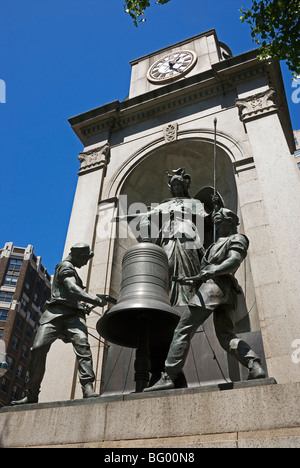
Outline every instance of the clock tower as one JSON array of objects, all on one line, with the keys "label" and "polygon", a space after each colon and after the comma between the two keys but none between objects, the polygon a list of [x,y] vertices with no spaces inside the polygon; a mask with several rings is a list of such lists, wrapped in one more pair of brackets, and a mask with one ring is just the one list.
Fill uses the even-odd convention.
[{"label": "clock tower", "polygon": [[[295,279],[299,276],[299,251],[300,213],[293,208],[300,205],[299,171],[293,156],[295,149],[293,135],[279,63],[272,60],[263,63],[257,59],[258,51],[253,50],[234,57],[229,47],[219,40],[214,29],[132,61],[132,70],[129,97],[122,102],[114,101],[70,119],[70,125],[84,146],[79,156],[78,182],[64,252],[65,257],[76,242],[88,243],[96,255],[84,273],[88,292],[109,294],[117,298],[120,291],[122,258],[129,247],[137,242],[133,226],[125,222],[117,225],[113,220],[118,214],[129,213],[156,204],[169,197],[165,172],[182,167],[192,176],[191,195],[195,196],[203,187],[214,185],[214,119],[217,118],[216,171],[217,188],[224,200],[225,206],[238,214],[241,221],[240,231],[250,239],[249,255],[237,274],[244,293],[240,297],[235,319],[237,335],[251,344],[264,359],[263,364],[269,375],[281,383],[300,381],[300,372],[291,359],[292,341],[300,337],[299,305],[300,295]],[[243,370],[228,357],[218,344],[212,322],[208,321],[194,338],[186,372],[189,386],[245,380]],[[101,309],[88,317],[97,380],[96,391],[106,395],[132,391],[134,387],[132,349],[122,349],[104,342],[95,330]],[[67,353],[65,344],[55,343],[49,354],[48,365],[41,393],[41,401],[63,400],[81,397],[72,349]],[[65,382],[58,390],[57,382]]]},{"label": "clock tower", "polygon": [[182,80],[188,77],[196,76],[210,70],[212,65],[232,56],[232,53],[229,47],[219,41],[214,30],[205,33],[171,46],[142,57],[131,62],[132,71],[129,98],[135,97],[145,93],[157,90],[159,86],[163,86],[171,82]]}]

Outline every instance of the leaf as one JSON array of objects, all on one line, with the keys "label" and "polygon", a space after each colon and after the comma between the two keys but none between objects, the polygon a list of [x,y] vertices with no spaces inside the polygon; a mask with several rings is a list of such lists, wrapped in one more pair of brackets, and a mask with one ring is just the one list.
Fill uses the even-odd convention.
[{"label": "leaf", "polygon": [[261,44],[261,57],[266,57],[271,55],[275,60],[286,60],[291,71],[296,74],[300,74],[299,43],[300,19],[300,0],[265,0],[259,1],[253,0],[251,8],[247,10],[241,9],[241,21],[250,24],[253,41],[257,44]]}]

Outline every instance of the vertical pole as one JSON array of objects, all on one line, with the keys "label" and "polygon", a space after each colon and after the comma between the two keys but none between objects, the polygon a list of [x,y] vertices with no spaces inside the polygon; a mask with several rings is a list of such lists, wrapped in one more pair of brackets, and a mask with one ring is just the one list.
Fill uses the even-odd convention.
[{"label": "vertical pole", "polygon": [[[215,118],[214,121],[214,196],[216,199],[217,191],[217,144],[216,146],[217,140],[217,118]],[[214,224],[214,235],[213,233],[214,239],[214,244],[216,241],[216,227]],[[215,204],[214,211],[214,215],[216,211],[216,206]]]}]

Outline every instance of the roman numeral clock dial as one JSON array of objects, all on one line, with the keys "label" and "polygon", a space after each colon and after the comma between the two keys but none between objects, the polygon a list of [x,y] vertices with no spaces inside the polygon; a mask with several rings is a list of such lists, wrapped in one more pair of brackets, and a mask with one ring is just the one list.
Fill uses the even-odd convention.
[{"label": "roman numeral clock dial", "polygon": [[195,52],[191,51],[180,51],[172,53],[166,55],[162,58],[158,60],[152,65],[147,74],[147,77],[149,81],[156,84],[169,82],[178,79],[183,76],[187,74],[195,65],[197,61],[197,56]]}]

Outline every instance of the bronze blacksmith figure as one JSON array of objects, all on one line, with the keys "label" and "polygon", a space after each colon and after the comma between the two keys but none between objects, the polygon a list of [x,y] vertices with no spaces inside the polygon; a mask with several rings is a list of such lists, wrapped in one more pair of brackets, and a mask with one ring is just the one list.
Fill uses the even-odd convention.
[{"label": "bronze blacksmith figure", "polygon": [[216,227],[218,238],[207,250],[202,259],[200,272],[192,277],[183,277],[176,279],[179,284],[192,286],[194,291],[193,297],[188,301],[188,306],[182,316],[175,331],[165,364],[165,371],[159,381],[153,386],[144,390],[144,392],[174,388],[174,382],[177,376],[182,370],[188,354],[191,340],[200,325],[213,313],[216,334],[221,345],[225,350],[236,358],[241,364],[249,369],[249,379],[265,378],[265,373],[260,364],[260,359],[248,344],[238,338],[234,333],[234,323],[233,319],[239,290],[239,285],[234,275],[247,255],[249,240],[245,235],[238,234],[237,229],[239,222],[238,216],[229,209],[222,208],[213,215],[213,221]]},{"label": "bronze blacksmith figure", "polygon": [[45,372],[46,358],[52,344],[58,337],[65,342],[71,342],[77,358],[79,379],[81,384],[84,398],[98,397],[93,390],[93,384],[95,380],[93,369],[92,356],[88,339],[88,334],[85,315],[88,309],[83,303],[86,303],[102,307],[107,304],[106,296],[93,297],[86,293],[82,282],[76,270],[87,264],[94,254],[87,244],[80,243],[73,246],[68,256],[60,263],[56,267],[51,290],[51,298],[46,303],[45,310],[40,320],[40,326],[37,332],[31,352],[29,371],[29,379],[26,397],[18,401],[13,401],[11,405],[18,405],[30,403],[37,403],[41,384]]}]

